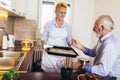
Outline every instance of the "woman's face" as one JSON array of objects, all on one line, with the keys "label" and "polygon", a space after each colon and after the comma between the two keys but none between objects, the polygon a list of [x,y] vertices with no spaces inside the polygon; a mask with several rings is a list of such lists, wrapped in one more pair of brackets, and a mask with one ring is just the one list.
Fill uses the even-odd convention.
[{"label": "woman's face", "polygon": [[61,7],[62,8],[58,8],[56,11],[56,18],[60,20],[63,20],[65,17],[66,16],[66,12],[67,8]]}]

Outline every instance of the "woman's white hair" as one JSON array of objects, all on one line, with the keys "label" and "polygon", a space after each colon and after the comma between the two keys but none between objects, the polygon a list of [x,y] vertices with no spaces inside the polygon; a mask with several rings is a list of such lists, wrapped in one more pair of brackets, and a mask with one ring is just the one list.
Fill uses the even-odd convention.
[{"label": "woman's white hair", "polygon": [[101,15],[99,18],[101,22],[101,25],[103,25],[103,27],[109,30],[113,30],[114,28],[114,23],[112,19],[109,15]]}]

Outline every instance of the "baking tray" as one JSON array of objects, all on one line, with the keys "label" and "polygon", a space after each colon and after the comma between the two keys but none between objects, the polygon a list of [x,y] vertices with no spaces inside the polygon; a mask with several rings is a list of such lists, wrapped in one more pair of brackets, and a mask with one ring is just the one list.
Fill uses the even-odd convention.
[{"label": "baking tray", "polygon": [[77,52],[72,48],[70,47],[66,47],[56,46],[51,47],[53,48],[48,48],[46,49],[48,53],[48,54],[61,56],[70,57],[74,57],[78,56]]}]

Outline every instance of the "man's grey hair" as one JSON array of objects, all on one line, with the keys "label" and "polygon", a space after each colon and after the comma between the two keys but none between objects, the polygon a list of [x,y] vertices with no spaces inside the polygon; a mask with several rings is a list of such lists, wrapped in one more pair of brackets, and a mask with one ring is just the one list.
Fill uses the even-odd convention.
[{"label": "man's grey hair", "polygon": [[113,30],[114,28],[114,22],[110,16],[108,15],[102,15],[98,18],[101,20],[101,25],[103,25],[103,27],[109,30]]}]

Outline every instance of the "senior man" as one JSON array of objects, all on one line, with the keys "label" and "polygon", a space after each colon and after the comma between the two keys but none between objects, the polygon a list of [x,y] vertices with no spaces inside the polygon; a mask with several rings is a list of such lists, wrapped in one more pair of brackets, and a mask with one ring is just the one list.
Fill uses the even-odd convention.
[{"label": "senior man", "polygon": [[73,69],[76,69],[77,68],[81,70],[89,72],[95,74],[99,76],[101,80],[116,80],[116,77],[120,77],[120,47],[117,40],[113,34],[112,31],[114,28],[114,23],[112,19],[109,15],[101,15],[95,22],[93,30],[97,35],[97,36],[99,39],[96,45],[93,49],[88,48],[84,46],[78,41],[74,39],[73,40],[72,42],[75,47],[80,49],[82,51],[87,55],[90,56],[95,57],[94,62],[92,66],[88,65],[82,65],[82,66],[77,63],[73,63]]}]

